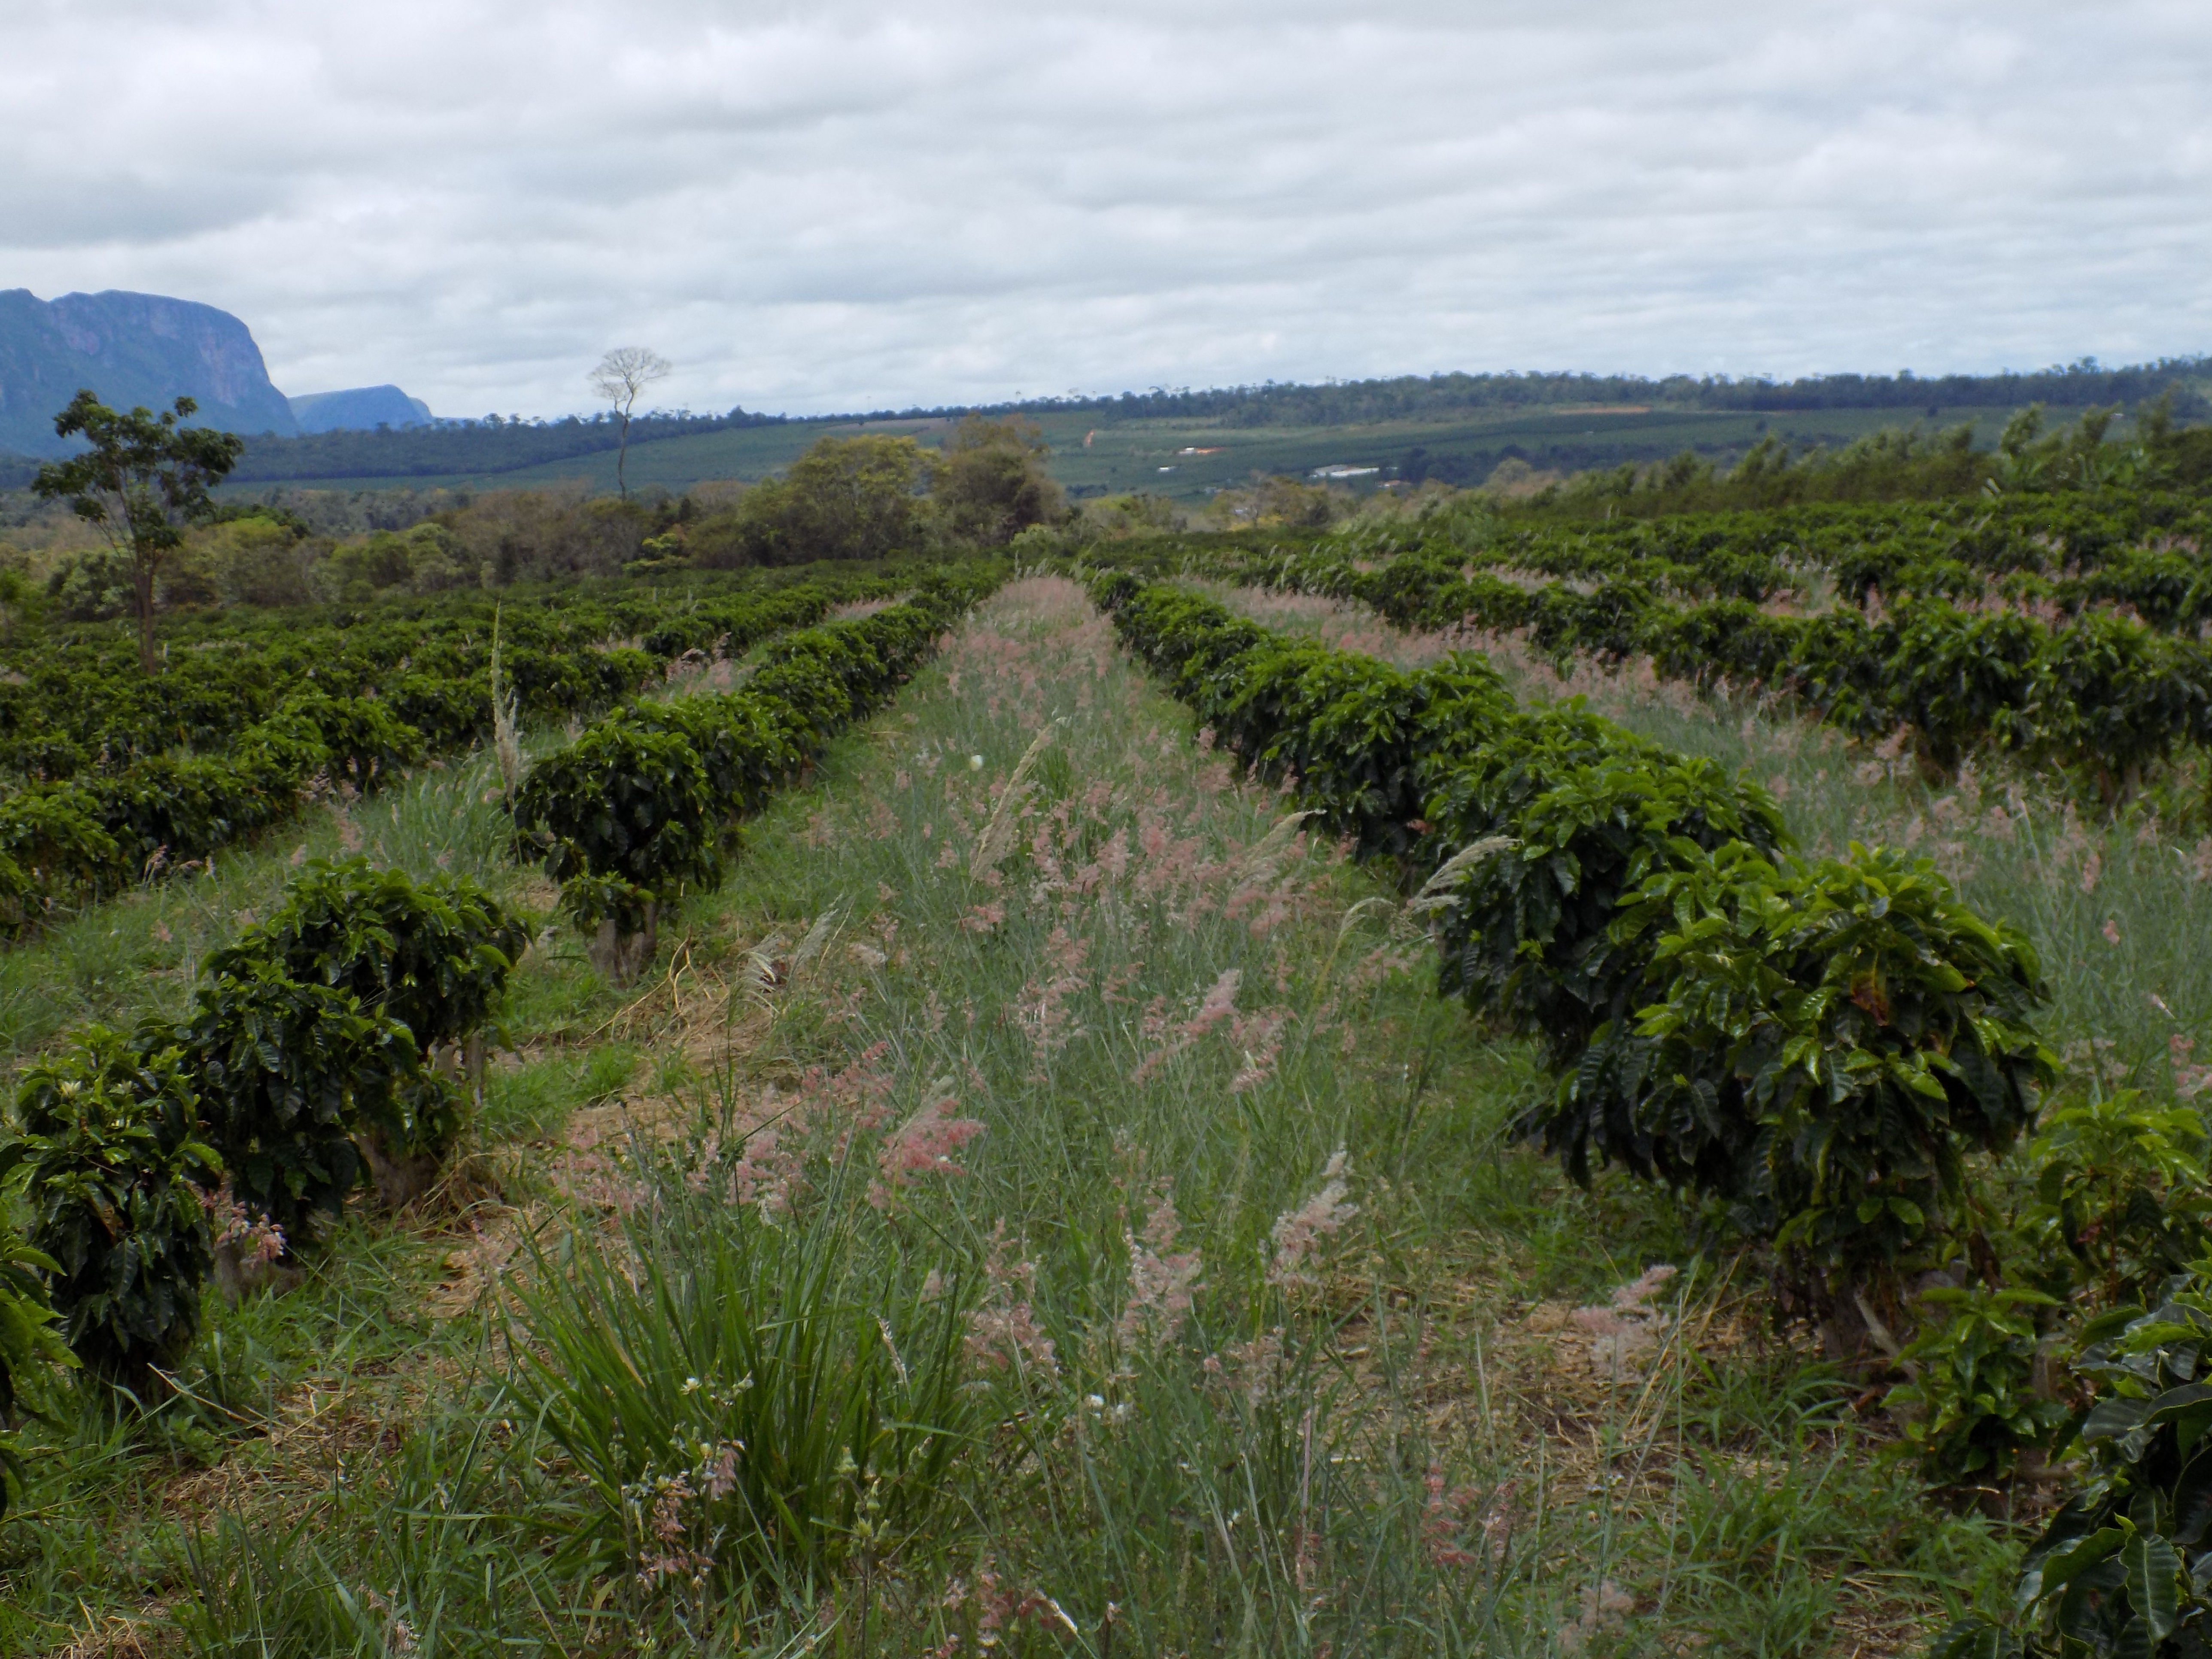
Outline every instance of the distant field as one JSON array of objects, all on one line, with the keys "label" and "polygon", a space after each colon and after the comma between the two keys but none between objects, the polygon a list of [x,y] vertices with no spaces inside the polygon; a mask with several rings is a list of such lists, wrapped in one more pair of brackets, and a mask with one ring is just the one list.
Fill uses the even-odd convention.
[{"label": "distant field", "polygon": [[[1412,420],[1320,427],[1216,427],[1203,421],[1155,420],[1103,423],[1095,413],[1046,414],[1039,422],[1053,449],[1052,471],[1078,495],[1146,490],[1189,501],[1261,474],[1304,475],[1323,466],[1376,467],[1352,486],[1371,487],[1394,477],[1432,477],[1459,484],[1480,483],[1502,460],[1516,455],[1541,468],[1571,471],[1667,458],[1686,448],[1717,456],[1735,453],[1769,433],[1793,442],[1839,445],[1881,428],[1911,424],[1912,412],[1892,409],[1753,412],[1650,408],[1578,411],[1558,408],[1487,412],[1453,420]],[[754,481],[778,471],[817,439],[868,431],[909,434],[934,447],[952,422],[939,418],[868,422],[809,422],[725,430],[635,446],[626,468],[631,488],[681,493],[709,480]],[[605,451],[515,471],[450,475],[291,480],[283,488],[342,490],[580,487],[597,494],[616,488],[616,456]],[[2013,409],[1960,406],[1918,414],[1925,426],[1975,423],[1978,446],[1990,446]],[[2054,425],[2076,419],[2080,410],[2051,409]],[[232,494],[260,495],[269,484],[234,485]]]}]

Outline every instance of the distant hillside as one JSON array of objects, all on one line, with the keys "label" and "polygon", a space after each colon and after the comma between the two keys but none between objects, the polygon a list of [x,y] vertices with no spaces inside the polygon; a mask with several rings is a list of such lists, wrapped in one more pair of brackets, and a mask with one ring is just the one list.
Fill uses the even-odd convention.
[{"label": "distant hillside", "polygon": [[[1177,389],[798,418],[752,413],[652,415],[632,422],[627,477],[630,486],[679,492],[702,480],[751,480],[778,471],[818,435],[868,430],[910,432],[933,444],[947,424],[969,413],[1035,417],[1054,449],[1054,471],[1078,495],[1140,489],[1196,500],[1262,472],[1473,484],[1509,459],[1553,472],[1648,461],[1692,450],[1722,465],[1767,435],[1797,447],[1838,447],[1887,427],[1969,425],[1986,448],[2017,410],[2041,402],[2055,422],[2115,404],[2131,414],[2167,393],[2183,425],[2212,421],[2212,357],[2196,356],[2109,368],[2089,360],[2027,373],[1944,376],[1832,374],[1784,380],[1550,373],[1443,374],[1333,382]],[[233,489],[613,488],[619,428],[611,418],[432,420],[427,406],[392,385],[281,398],[243,323],[209,307],[136,295],[68,295],[48,305],[21,291],[0,295],[0,489],[28,482],[27,454],[55,453],[50,418],[79,385],[93,385],[109,402],[158,404],[184,390],[202,401],[202,420],[249,435]]]},{"label": "distant hillside", "polygon": [[[289,438],[252,438],[231,481],[240,484],[319,480],[391,479],[395,481],[453,475],[495,475],[617,449],[620,439],[617,423],[603,414],[588,421],[574,416],[554,422],[503,421],[496,416],[387,430],[331,430]],[[737,408],[726,416],[650,416],[632,421],[629,441],[632,448],[665,440],[781,422],[784,417],[752,414]]]},{"label": "distant hillside", "polygon": [[381,426],[400,428],[432,425],[434,420],[426,402],[408,397],[398,386],[389,385],[289,397],[288,402],[302,434],[344,430],[372,431]]},{"label": "distant hillside", "polygon": [[39,457],[65,453],[52,431],[52,419],[80,387],[91,387],[112,407],[166,406],[179,395],[191,396],[201,405],[198,422],[243,433],[292,434],[299,429],[289,404],[270,380],[260,350],[243,321],[213,307],[167,297],[119,291],[68,295],[44,302],[27,289],[0,291],[0,448]]},{"label": "distant hillside", "polygon": [[[1200,419],[1217,427],[1336,426],[1447,417],[1472,412],[1585,406],[1602,411],[1635,406],[1750,413],[1893,409],[1905,419],[1964,408],[2021,407],[2033,402],[2074,408],[2119,403],[2131,409],[2172,388],[2178,416],[2193,421],[2212,416],[2212,357],[2199,356],[2114,368],[2101,368],[2092,359],[2035,372],[1944,376],[1827,374],[1784,380],[1677,375],[1661,378],[1567,373],[1446,374],[1309,384],[1273,384],[1201,390],[1158,388],[1099,397],[1033,400],[989,406],[982,412],[1080,412],[1109,420]],[[917,418],[966,413],[958,408],[880,411],[869,418]]]}]

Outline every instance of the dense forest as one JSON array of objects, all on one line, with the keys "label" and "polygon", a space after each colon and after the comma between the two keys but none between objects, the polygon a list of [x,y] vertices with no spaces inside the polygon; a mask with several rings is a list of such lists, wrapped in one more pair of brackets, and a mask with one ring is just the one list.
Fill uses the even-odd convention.
[{"label": "dense forest", "polygon": [[[1775,412],[1821,409],[1893,409],[1925,413],[1969,407],[2015,407],[2035,402],[2068,406],[2148,401],[2172,388],[2177,415],[2196,420],[2212,411],[2199,381],[2212,374],[2212,360],[2199,355],[2109,369],[2089,359],[2034,372],[1921,378],[1906,370],[1894,376],[1837,374],[1787,380],[1674,375],[1660,378],[1567,373],[1444,374],[1308,385],[1276,383],[1198,391],[1159,389],[1091,398],[1035,401],[1004,406],[1007,410],[1092,410],[1113,419],[1203,418],[1224,426],[1322,426],[1416,418],[1474,409],[1635,404]],[[953,411],[910,410],[915,416]]]}]

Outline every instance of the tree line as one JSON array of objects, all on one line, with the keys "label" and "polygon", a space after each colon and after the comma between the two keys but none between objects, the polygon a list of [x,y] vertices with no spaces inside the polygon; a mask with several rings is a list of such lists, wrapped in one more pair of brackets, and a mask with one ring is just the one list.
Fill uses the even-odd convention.
[{"label": "tree line", "polygon": [[[2014,408],[2036,401],[2070,407],[2114,403],[2135,405],[2172,392],[2176,416],[2201,420],[2212,413],[2203,384],[2212,374],[2212,359],[2199,355],[2107,369],[2091,358],[2036,371],[1987,375],[1826,374],[1778,380],[1765,377],[1607,375],[1577,373],[1437,374],[1309,384],[1274,383],[1200,390],[1160,388],[1092,398],[1035,400],[986,407],[977,412],[998,415],[1054,411],[1094,414],[1107,419],[1206,418],[1224,427],[1339,425],[1427,417],[1462,410],[1585,404],[1653,404],[1711,410],[1771,412],[1831,409],[1893,409],[1919,412],[1968,408]],[[904,416],[940,416],[961,410],[911,410]]]},{"label": "tree line", "polygon": [[[1064,524],[1072,510],[1044,465],[1049,452],[1034,422],[968,418],[933,453],[912,438],[877,434],[821,438],[781,476],[746,488],[729,505],[705,511],[694,501],[581,500],[517,491],[454,506],[406,529],[334,544],[282,506],[216,505],[211,491],[237,471],[245,444],[238,436],[188,424],[198,406],[185,398],[164,412],[112,410],[84,389],[56,419],[57,433],[85,440],[83,453],[40,467],[33,485],[38,496],[66,502],[106,544],[53,570],[44,600],[73,620],[134,615],[144,672],[159,672],[155,613],[182,604],[337,602],[669,567],[728,569],[1004,545],[1028,528]],[[18,574],[0,598],[17,613],[40,609]]]}]

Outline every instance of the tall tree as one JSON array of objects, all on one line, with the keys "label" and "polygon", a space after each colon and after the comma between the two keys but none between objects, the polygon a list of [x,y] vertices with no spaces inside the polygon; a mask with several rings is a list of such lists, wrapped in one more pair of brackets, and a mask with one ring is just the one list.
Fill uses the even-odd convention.
[{"label": "tall tree", "polygon": [[970,414],[945,441],[935,472],[933,496],[943,530],[954,539],[990,546],[1002,545],[1031,525],[1058,523],[1068,515],[1062,486],[1051,477],[1043,463],[1051,452],[1035,421],[1020,418],[996,422]]},{"label": "tall tree", "polygon": [[609,400],[619,425],[617,472],[618,491],[627,500],[625,470],[628,431],[635,402],[646,387],[672,373],[673,364],[647,348],[633,346],[610,349],[589,376],[590,386],[602,397]]},{"label": "tall tree", "polygon": [[155,580],[161,562],[181,544],[184,526],[214,516],[210,489],[233,470],[244,450],[244,440],[230,433],[179,425],[198,410],[194,399],[179,396],[171,410],[156,416],[143,405],[122,414],[102,404],[94,391],[82,388],[53,422],[58,436],[82,436],[90,447],[67,460],[41,465],[33,487],[41,498],[64,498],[131,563],[143,672],[156,672],[154,623]]},{"label": "tall tree", "polygon": [[871,559],[915,546],[922,537],[922,503],[917,493],[930,479],[930,458],[911,437],[867,434],[848,439],[823,437],[791,465],[783,478],[765,480],[747,489],[724,524],[709,535],[705,562],[780,565],[823,559]]}]

